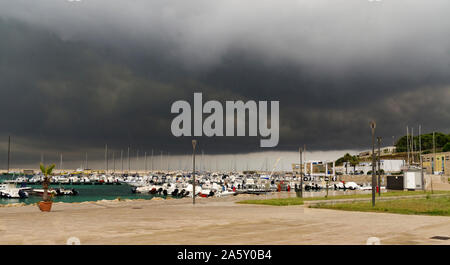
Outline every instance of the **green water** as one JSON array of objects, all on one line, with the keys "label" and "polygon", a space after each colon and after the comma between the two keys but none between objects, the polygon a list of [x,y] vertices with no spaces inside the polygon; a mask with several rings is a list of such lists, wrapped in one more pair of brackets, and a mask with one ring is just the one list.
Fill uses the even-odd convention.
[{"label": "green water", "polygon": [[[127,185],[62,185],[66,189],[74,189],[78,191],[78,195],[74,196],[56,196],[51,199],[55,202],[64,202],[68,203],[77,202],[93,201],[104,200],[113,200],[119,197],[122,199],[150,199],[154,197],[162,197],[164,196],[145,194],[133,194],[131,191],[131,187]],[[39,196],[35,195],[30,195],[29,198],[23,199],[10,199],[0,198],[0,204],[21,203],[29,204],[33,204],[43,199]],[[27,185],[27,187],[37,188],[41,189],[43,187],[39,185]],[[50,188],[59,188],[59,185],[51,185]]]}]

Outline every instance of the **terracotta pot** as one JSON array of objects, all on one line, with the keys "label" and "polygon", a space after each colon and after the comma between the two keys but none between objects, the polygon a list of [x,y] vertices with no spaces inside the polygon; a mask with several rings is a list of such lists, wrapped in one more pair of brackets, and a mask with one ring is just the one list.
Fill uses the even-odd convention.
[{"label": "terracotta pot", "polygon": [[40,201],[38,204],[40,210],[44,212],[44,211],[46,212],[50,212],[52,204],[52,201]]}]

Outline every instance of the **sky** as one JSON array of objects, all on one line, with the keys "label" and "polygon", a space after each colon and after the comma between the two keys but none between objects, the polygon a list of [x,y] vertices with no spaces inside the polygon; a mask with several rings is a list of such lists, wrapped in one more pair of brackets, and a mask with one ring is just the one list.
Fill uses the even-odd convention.
[{"label": "sky", "polygon": [[[192,152],[191,137],[174,137],[169,126],[176,115],[170,112],[171,104],[178,100],[193,102],[193,92],[202,92],[204,100],[280,101],[280,137],[278,146],[273,148],[259,148],[260,137],[199,137],[198,149],[208,155],[239,156],[258,167],[263,162],[257,152],[286,152],[286,166],[294,159],[299,146],[306,145],[310,154],[326,154],[324,159],[370,148],[371,142],[370,120],[377,121],[376,135],[383,137],[383,145],[389,145],[406,132],[406,126],[417,128],[421,124],[423,132],[438,131],[449,133],[450,107],[450,20],[446,19],[450,10],[450,1],[386,0],[378,2],[363,0],[210,1],[184,0],[82,0],[78,2],[63,0],[0,0],[0,147],[0,164],[5,166],[8,136],[12,137],[13,163],[17,165],[36,165],[43,155],[49,161],[57,161],[60,153],[68,165],[77,166],[87,151],[90,160],[102,165],[105,145],[117,155],[130,146],[132,156],[153,150],[157,154],[187,155]],[[219,159],[224,166],[234,159]],[[269,157],[276,161],[277,154]]]}]

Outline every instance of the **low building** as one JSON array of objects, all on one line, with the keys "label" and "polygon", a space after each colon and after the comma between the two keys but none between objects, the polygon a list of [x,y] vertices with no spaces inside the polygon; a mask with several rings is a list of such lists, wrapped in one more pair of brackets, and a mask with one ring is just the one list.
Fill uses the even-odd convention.
[{"label": "low building", "polygon": [[450,152],[443,152],[434,154],[433,153],[427,154],[422,155],[423,163],[423,167],[426,173],[429,174],[441,174],[445,175],[450,176]]},{"label": "low building", "polygon": [[[406,161],[402,160],[382,159],[380,161],[380,169],[384,171],[382,172],[389,173],[400,172],[404,166]],[[350,163],[344,162],[343,165],[343,173],[354,174],[367,174],[367,173],[372,171],[372,162],[362,162],[357,165],[354,168]],[[377,163],[376,166],[376,170],[378,166],[378,164]]]},{"label": "low building", "polygon": [[[396,149],[396,147],[394,146],[388,146],[380,148],[380,152],[382,156],[385,155],[390,155],[395,153]],[[372,155],[372,151],[371,149],[369,150],[363,151],[358,154],[359,157],[367,157]],[[375,153],[378,154],[378,148],[375,148]]]}]

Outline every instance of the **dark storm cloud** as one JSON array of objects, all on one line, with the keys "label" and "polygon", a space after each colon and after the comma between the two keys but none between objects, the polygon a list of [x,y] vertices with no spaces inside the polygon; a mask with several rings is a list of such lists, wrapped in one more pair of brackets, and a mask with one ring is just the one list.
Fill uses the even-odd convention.
[{"label": "dark storm cloud", "polygon": [[[391,142],[391,136],[402,134],[406,125],[423,124],[423,129],[449,131],[450,95],[450,20],[444,19],[450,10],[449,1],[384,1],[380,2],[356,1],[246,1],[127,1],[85,0],[78,2],[58,0],[24,1],[0,1],[0,111],[3,139],[11,133],[20,143],[24,160],[33,160],[42,149],[55,153],[63,150],[76,158],[88,148],[102,148],[106,142],[115,149],[124,149],[129,144],[142,150],[154,149],[185,153],[189,148],[189,139],[174,138],[170,132],[170,104],[179,99],[191,101],[194,90],[203,92],[205,100],[280,100],[280,137],[279,150],[294,150],[300,144],[306,143],[310,149],[365,149],[370,141],[368,121],[374,118],[378,124],[378,133]],[[258,151],[259,138],[201,139],[202,148],[224,153]]]}]

